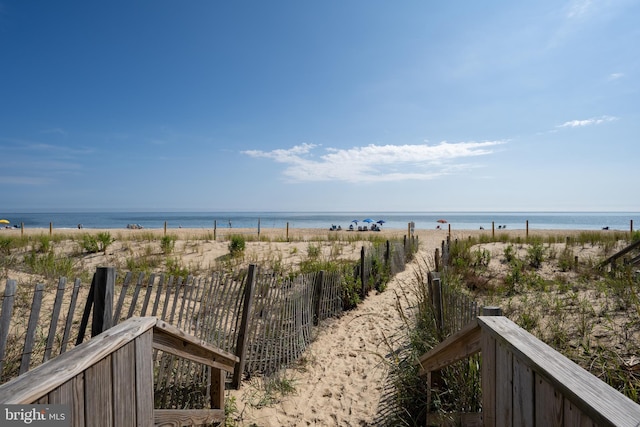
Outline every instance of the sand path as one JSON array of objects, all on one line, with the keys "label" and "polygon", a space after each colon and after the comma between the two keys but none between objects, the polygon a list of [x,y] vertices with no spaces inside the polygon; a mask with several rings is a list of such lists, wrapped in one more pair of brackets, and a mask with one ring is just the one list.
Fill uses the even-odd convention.
[{"label": "sand path", "polygon": [[285,397],[278,403],[258,409],[247,403],[256,401],[257,387],[250,382],[244,383],[240,391],[232,391],[230,396],[235,396],[238,407],[238,421],[240,425],[265,427],[288,426],[365,426],[375,424],[388,373],[388,355],[403,343],[398,341],[406,327],[397,307],[401,307],[405,313],[410,313],[412,304],[409,288],[414,280],[417,265],[432,256],[434,249],[440,245],[441,239],[437,234],[433,239],[422,240],[420,249],[414,261],[408,264],[406,270],[393,277],[384,293],[373,292],[355,309],[346,313],[340,318],[328,320],[319,331],[316,339],[308,348],[304,357],[305,361],[300,368],[287,370],[281,375],[295,386],[295,392]]}]

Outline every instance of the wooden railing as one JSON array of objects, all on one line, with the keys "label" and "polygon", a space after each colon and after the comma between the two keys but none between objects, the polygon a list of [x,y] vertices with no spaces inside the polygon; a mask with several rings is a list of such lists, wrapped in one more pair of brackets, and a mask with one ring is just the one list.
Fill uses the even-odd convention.
[{"label": "wooden railing", "polygon": [[[611,426],[638,427],[640,423],[640,406],[506,318],[502,316],[480,316],[458,332],[449,337],[419,359],[421,376],[426,376],[430,391],[432,374],[458,361],[481,351],[482,357],[481,381],[482,387],[482,412],[461,417],[464,425],[505,426],[519,425],[526,426]],[[437,416],[433,413],[426,424],[431,425]],[[430,404],[431,395],[426,397]]]},{"label": "wooden railing", "polygon": [[[236,356],[211,346],[171,325],[154,317],[133,317],[63,354],[0,386],[0,404],[68,404],[72,426],[113,426],[117,427],[162,425],[171,426],[210,424],[224,422],[224,402],[225,376],[227,372],[232,373],[238,360]],[[154,361],[153,357],[154,349],[211,367],[210,394],[210,408],[185,410],[175,409],[154,409]]]}]

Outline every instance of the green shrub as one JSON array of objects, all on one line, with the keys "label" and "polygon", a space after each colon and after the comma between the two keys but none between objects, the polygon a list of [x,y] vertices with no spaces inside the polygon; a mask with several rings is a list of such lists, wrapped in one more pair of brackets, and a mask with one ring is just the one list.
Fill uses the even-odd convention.
[{"label": "green shrub", "polygon": [[321,252],[321,250],[320,246],[309,244],[307,248],[307,255],[309,259],[316,259],[320,256]]},{"label": "green shrub", "polygon": [[541,266],[545,256],[545,249],[541,242],[534,242],[527,250],[527,261],[530,266],[536,269]]},{"label": "green shrub", "polygon": [[88,253],[95,253],[99,252],[99,248],[97,239],[92,235],[86,234],[84,234],[82,240],[81,245],[84,250]]},{"label": "green shrub", "polygon": [[9,255],[11,250],[14,245],[13,244],[13,239],[4,236],[0,236],[0,254],[7,255]]},{"label": "green shrub", "polygon": [[236,257],[243,254],[246,246],[246,243],[244,237],[240,235],[231,235],[229,244],[228,248],[232,257]]},{"label": "green shrub", "polygon": [[505,262],[509,264],[513,262],[516,257],[516,252],[514,247],[511,243],[504,249],[503,253]]},{"label": "green shrub", "polygon": [[176,236],[163,236],[160,243],[162,252],[165,254],[169,254],[173,252],[174,248],[175,248]]},{"label": "green shrub", "polygon": [[105,253],[106,253],[107,249],[115,240],[111,235],[109,232],[101,232],[97,234],[97,239],[100,252],[101,251]]},{"label": "green shrub", "polygon": [[107,249],[115,240],[109,232],[100,232],[95,236],[88,234],[83,235],[83,238],[81,244],[82,248],[88,253],[92,253],[103,252],[106,254]]},{"label": "green shrub", "polygon": [[51,240],[50,236],[46,235],[39,235],[38,238],[39,244],[38,252],[43,253],[49,252],[51,249]]}]

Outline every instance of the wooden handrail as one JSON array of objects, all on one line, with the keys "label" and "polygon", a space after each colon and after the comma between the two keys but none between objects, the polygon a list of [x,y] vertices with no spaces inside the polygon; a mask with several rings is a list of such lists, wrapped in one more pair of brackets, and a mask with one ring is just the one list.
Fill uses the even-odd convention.
[{"label": "wooden handrail", "polygon": [[163,321],[158,319],[154,328],[153,343],[153,347],[171,354],[232,373],[234,370],[234,365],[240,360],[237,356],[212,346],[205,342],[191,335],[187,334],[180,329]]},{"label": "wooden handrail", "polygon": [[476,318],[474,319],[462,329],[444,340],[427,353],[419,358],[419,364],[421,368],[419,372],[420,377],[431,371],[437,371],[482,350],[480,344],[481,330]]},{"label": "wooden handrail", "polygon": [[491,335],[497,342],[502,343],[512,352],[516,358],[557,390],[581,411],[599,425],[604,426],[624,426],[637,427],[640,421],[640,406],[563,355],[535,337],[506,317],[490,317],[480,316],[478,321],[483,331]]},{"label": "wooden handrail", "polygon": [[[208,344],[155,317],[133,317],[67,352],[0,386],[0,404],[60,403],[69,405],[74,425],[92,425],[99,419],[107,425],[121,425],[125,423],[142,426],[161,425],[179,426],[218,423],[224,421],[224,394],[226,373],[233,373],[238,357]],[[211,367],[211,409],[153,409],[153,383],[152,348]],[[85,421],[85,413],[91,413],[95,419]]]},{"label": "wooden handrail", "polygon": [[23,374],[0,386],[0,402],[4,404],[28,404],[33,402],[69,380],[80,374],[91,365],[119,349],[134,339],[155,326],[156,318],[147,317],[138,319],[134,317],[118,325],[65,353]]},{"label": "wooden handrail", "polygon": [[483,356],[482,381],[483,410],[481,423],[486,426],[495,426],[512,422],[516,424],[521,422],[527,425],[543,425],[554,420],[565,426],[581,426],[588,422],[603,426],[621,426],[638,427],[640,420],[640,406],[526,331],[504,316],[480,316],[459,332],[450,337],[419,358],[420,374],[430,379],[432,373],[481,350]]}]

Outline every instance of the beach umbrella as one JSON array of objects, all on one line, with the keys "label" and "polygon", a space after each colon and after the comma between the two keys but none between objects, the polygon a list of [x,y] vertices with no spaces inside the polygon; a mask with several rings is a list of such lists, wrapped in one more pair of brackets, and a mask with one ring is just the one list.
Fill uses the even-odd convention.
[{"label": "beach umbrella", "polygon": [[442,223],[443,224],[448,222],[444,219],[438,219],[437,221],[438,223]]},{"label": "beach umbrella", "polygon": [[356,219],[355,219],[350,222],[355,223],[357,224],[359,221]]},{"label": "beach umbrella", "polygon": [[9,224],[10,222],[9,220],[5,219],[0,219],[0,223],[3,224]]},{"label": "beach umbrella", "polygon": [[371,223],[375,221],[371,220],[373,219],[367,218],[362,221],[366,223]]},{"label": "beach umbrella", "polygon": [[383,220],[378,220],[377,223],[381,225],[385,223],[385,221]]}]

